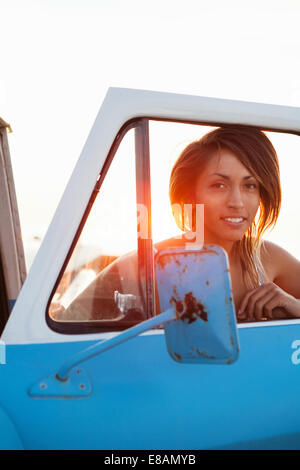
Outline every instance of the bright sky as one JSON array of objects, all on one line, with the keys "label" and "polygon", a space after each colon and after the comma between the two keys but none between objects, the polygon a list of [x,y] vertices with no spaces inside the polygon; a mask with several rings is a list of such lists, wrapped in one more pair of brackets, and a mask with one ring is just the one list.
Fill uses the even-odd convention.
[{"label": "bright sky", "polygon": [[9,0],[0,0],[0,116],[11,124],[13,131],[9,138],[25,248],[34,236],[43,236],[48,226],[108,88],[114,86],[145,89],[296,106],[300,106],[300,2],[296,0],[254,0],[248,3],[237,0],[150,0]]}]

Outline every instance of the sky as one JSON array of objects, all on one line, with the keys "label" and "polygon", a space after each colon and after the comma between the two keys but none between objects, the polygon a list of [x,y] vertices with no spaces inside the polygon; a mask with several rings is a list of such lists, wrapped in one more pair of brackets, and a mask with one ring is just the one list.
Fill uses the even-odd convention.
[{"label": "sky", "polygon": [[294,106],[300,106],[300,1],[255,0],[248,2],[237,0],[184,0],[154,0],[148,1],[136,0],[11,0],[0,0],[0,117],[10,123],[14,133],[8,135],[25,247],[26,251],[35,237],[43,238],[107,91],[112,86],[135,88]]}]

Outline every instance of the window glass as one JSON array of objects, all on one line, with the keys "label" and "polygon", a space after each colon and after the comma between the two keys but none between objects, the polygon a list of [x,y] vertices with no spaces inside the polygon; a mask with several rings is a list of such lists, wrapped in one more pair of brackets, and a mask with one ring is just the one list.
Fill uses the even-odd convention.
[{"label": "window glass", "polygon": [[99,194],[93,206],[78,242],[57,288],[49,309],[50,316],[53,320],[66,322],[67,321],[109,321],[118,322],[143,319],[142,292],[137,277],[137,262],[136,258],[137,232],[134,129],[130,129],[124,137],[115,155],[101,186]]},{"label": "window glass", "polygon": [[[175,222],[170,204],[169,189],[170,176],[173,166],[181,152],[192,142],[199,139],[205,134],[216,128],[204,125],[198,125],[158,121],[150,121],[151,186],[152,198],[152,218],[153,240],[157,250],[176,244],[187,246],[187,240],[184,240],[183,231],[179,229]],[[300,186],[298,180],[300,168],[300,140],[299,136],[287,133],[266,131],[265,133],[273,145],[278,155],[281,179],[282,199],[280,214],[275,227],[271,230],[267,230],[263,235],[263,240],[270,241],[283,248],[300,261],[300,246],[299,242],[300,230],[300,220],[298,216],[298,203],[300,196]],[[236,275],[237,282],[232,275],[233,285],[238,287],[235,291],[240,293],[240,298],[236,295],[236,308],[244,296],[250,289],[242,288],[239,284],[241,276]],[[275,319],[281,320],[287,318],[292,319],[291,315],[277,311]],[[269,282],[270,268],[263,279],[264,283]],[[293,286],[294,292],[298,289]]]},{"label": "window glass", "polygon": [[[131,129],[124,137],[113,159],[74,251],[52,299],[49,310],[50,317],[57,322],[96,322],[111,327],[126,326],[146,319],[146,287],[141,274],[137,252],[137,229],[139,222],[137,216],[135,142],[135,130]],[[161,249],[175,245],[186,246],[186,225],[182,231],[175,222],[174,209],[170,204],[169,189],[170,175],[175,162],[183,149],[190,143],[201,138],[205,134],[216,128],[211,126],[159,121],[149,121],[151,184],[151,221],[154,249],[154,255]],[[300,146],[300,137],[291,134],[274,132],[265,132],[278,153],[281,174],[282,196],[282,208],[275,228],[270,232],[266,232],[263,238],[274,242],[288,251],[300,260],[300,246],[298,242],[300,231],[300,222],[298,218],[298,205],[300,186],[298,182]],[[155,295],[156,313],[160,312],[157,293]]]},{"label": "window glass", "polygon": [[[151,178],[152,210],[152,225],[153,241],[157,242],[182,233],[175,223],[170,203],[169,192],[169,181],[172,168],[181,151],[190,143],[201,138],[205,134],[216,127],[157,121],[150,121]],[[276,150],[279,160],[282,191],[282,203],[279,218],[273,230],[266,232],[263,238],[279,244],[295,256],[300,259],[300,246],[299,242],[300,230],[300,224],[298,203],[300,195],[299,175],[300,169],[300,140],[299,136],[287,133],[271,132],[265,132]]]},{"label": "window glass", "polygon": [[155,243],[177,236],[181,237],[183,233],[176,224],[172,211],[169,194],[169,183],[171,171],[175,162],[183,149],[190,143],[200,138],[215,127],[171,122],[154,121],[150,121],[150,147],[151,169],[151,183],[152,227],[153,241]]}]

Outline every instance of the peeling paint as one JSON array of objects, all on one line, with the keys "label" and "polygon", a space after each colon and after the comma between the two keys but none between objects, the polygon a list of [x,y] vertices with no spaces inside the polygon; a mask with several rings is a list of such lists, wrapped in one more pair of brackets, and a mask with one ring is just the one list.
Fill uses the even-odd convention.
[{"label": "peeling paint", "polygon": [[173,295],[170,299],[170,305],[175,304],[177,318],[183,321],[187,320],[188,325],[193,322],[199,318],[206,322],[208,321],[208,314],[205,308],[206,308],[201,302],[197,302],[197,300],[194,296],[192,292],[187,292],[184,297],[184,301],[178,299],[178,294],[176,299]]}]

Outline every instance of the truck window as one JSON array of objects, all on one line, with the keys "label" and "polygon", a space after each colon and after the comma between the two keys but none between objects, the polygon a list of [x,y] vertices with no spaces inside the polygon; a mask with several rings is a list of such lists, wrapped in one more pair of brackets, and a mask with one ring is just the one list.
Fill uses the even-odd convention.
[{"label": "truck window", "polygon": [[126,325],[139,320],[145,319],[143,287],[137,273],[137,230],[135,148],[134,129],[130,129],[126,134],[120,144],[101,186],[99,194],[92,208],[77,244],[57,287],[49,308],[49,314],[52,319],[58,322],[95,322],[113,326],[117,323]]},{"label": "truck window", "polygon": [[[199,140],[204,135],[217,128],[216,127],[181,123],[157,121],[151,120],[150,125],[151,172],[152,214],[153,241],[155,246],[159,246],[163,241],[173,236],[177,229],[170,206],[169,182],[172,169],[176,160],[183,150],[192,142]],[[299,189],[298,179],[300,163],[300,140],[298,135],[282,132],[270,131],[262,129],[267,137],[271,142],[276,151],[279,162],[282,198],[279,217],[274,228],[263,233],[262,239],[268,242],[272,242],[285,250],[299,262],[296,272],[300,272],[300,254],[299,237],[300,229],[298,213]],[[264,277],[259,281],[263,284],[274,282],[287,292],[299,298],[300,289],[296,285],[300,280],[295,280],[292,285],[288,281],[290,292],[283,287],[284,281],[281,286],[279,281],[272,278],[272,269],[265,263],[267,270]],[[242,293],[235,296],[236,309],[247,292],[242,288],[239,292],[240,277],[232,275],[233,291]],[[296,318],[279,307],[274,309],[272,321],[294,319]],[[241,317],[237,319],[245,324],[250,322],[246,314],[245,318]],[[260,210],[258,210],[256,220],[257,225]],[[269,317],[263,316],[265,322]],[[251,322],[256,321],[255,315]],[[196,233],[192,229],[192,234]]]},{"label": "truck window", "polygon": [[[65,333],[76,325],[78,332],[96,331],[100,329],[124,329],[160,312],[159,304],[155,290],[155,278],[151,289],[147,284],[148,275],[145,269],[140,269],[141,239],[145,240],[143,248],[152,260],[160,249],[177,243],[181,246],[183,239],[183,233],[176,224],[169,196],[169,181],[172,168],[180,153],[189,144],[218,126],[150,120],[144,119],[138,121],[124,136],[114,156],[71,257],[61,275],[49,305],[49,315],[53,325],[61,324]],[[298,237],[300,230],[297,214],[298,209],[297,205],[299,189],[297,172],[292,170],[298,167],[297,157],[300,153],[300,143],[299,136],[286,133],[266,131],[278,154],[281,173],[282,192],[283,196],[281,212],[274,230],[265,234],[263,238],[275,242],[300,260]],[[149,143],[150,165],[149,174],[141,172],[147,156],[139,154],[138,136],[146,133]],[[146,228],[146,234],[141,233],[145,230],[140,194],[146,188],[150,191],[151,180],[151,214],[147,213],[146,218],[151,226]]]}]

